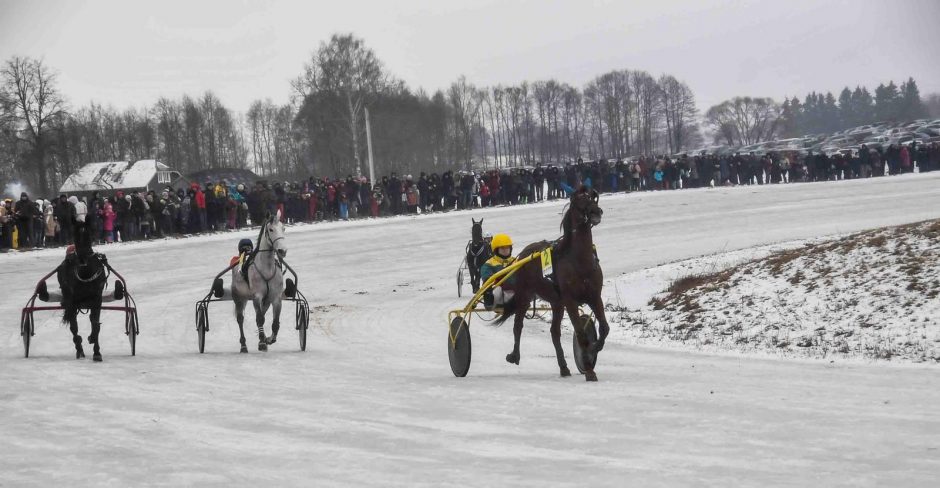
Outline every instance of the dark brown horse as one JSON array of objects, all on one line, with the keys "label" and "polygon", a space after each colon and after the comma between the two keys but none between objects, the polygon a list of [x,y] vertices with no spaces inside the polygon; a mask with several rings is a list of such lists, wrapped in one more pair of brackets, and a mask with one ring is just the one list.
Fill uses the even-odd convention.
[{"label": "dark brown horse", "polygon": [[69,325],[76,351],[76,358],[80,359],[85,357],[82,345],[82,338],[78,334],[78,324],[77,317],[80,310],[88,309],[91,325],[91,333],[88,337],[88,342],[93,345],[93,360],[97,362],[102,360],[98,338],[100,330],[100,315],[102,304],[102,294],[108,280],[108,271],[104,256],[94,252],[91,245],[95,235],[89,222],[72,221],[72,230],[75,244],[74,253],[69,254],[57,270],[57,277],[62,295],[61,305],[64,309],[63,322]]},{"label": "dark brown horse", "polygon": [[[603,274],[596,256],[592,238],[592,227],[600,223],[603,212],[598,205],[599,197],[596,191],[583,187],[573,193],[562,223],[563,236],[553,243],[546,241],[530,244],[519,254],[519,260],[539,251],[552,250],[553,278],[544,278],[540,259],[534,259],[520,268],[515,275],[515,295],[505,305],[497,324],[504,322],[514,315],[514,349],[506,356],[507,361],[518,365],[520,360],[520,339],[525,315],[534,298],[538,297],[550,304],[552,311],[551,335],[561,375],[570,376],[560,339],[560,325],[565,309],[572,322],[581,351],[586,381],[597,381],[594,366],[596,354],[602,350],[609,328],[605,315],[601,294],[603,282]],[[587,305],[594,314],[600,325],[600,336],[595,340],[582,325],[579,315],[579,305]]]}]

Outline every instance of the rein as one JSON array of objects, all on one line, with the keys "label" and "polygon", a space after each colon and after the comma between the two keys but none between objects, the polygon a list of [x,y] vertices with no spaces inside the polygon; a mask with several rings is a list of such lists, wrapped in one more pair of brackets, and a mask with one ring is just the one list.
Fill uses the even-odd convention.
[{"label": "rein", "polygon": [[[276,252],[275,243],[285,238],[282,236],[272,240],[267,228],[267,221],[261,226],[261,228],[255,249],[251,253],[252,258],[259,253],[264,253]],[[265,277],[258,266],[256,261],[252,259],[251,265],[257,270],[259,275],[269,289],[269,282],[274,279],[277,273],[277,268],[283,268],[282,260],[279,256],[275,262],[275,270],[269,277]],[[267,237],[271,249],[260,249],[261,244],[263,237]]]}]

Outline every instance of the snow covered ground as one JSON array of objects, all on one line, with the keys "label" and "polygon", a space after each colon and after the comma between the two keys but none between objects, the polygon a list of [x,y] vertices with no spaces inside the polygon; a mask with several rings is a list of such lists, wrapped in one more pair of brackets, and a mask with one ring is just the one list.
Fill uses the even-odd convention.
[{"label": "snow covered ground", "polygon": [[[468,378],[453,378],[446,360],[446,311],[460,305],[453,276],[469,234],[470,217],[484,217],[487,232],[508,231],[518,243],[558,236],[560,202],[521,207],[290,228],[288,260],[301,276],[300,286],[315,307],[308,351],[299,353],[294,331],[288,326],[268,353],[238,354],[237,330],[230,307],[214,305],[206,355],[197,354],[193,306],[248,232],[105,247],[111,264],[127,278],[143,315],[136,356],[130,358],[119,315],[105,315],[101,338],[105,362],[75,361],[69,334],[55,316],[39,316],[30,359],[23,359],[18,327],[19,310],[37,279],[57,265],[62,250],[0,255],[0,316],[6,317],[0,338],[0,486],[254,485],[489,486],[691,486],[936,486],[940,480],[940,370],[935,366],[740,357],[610,343],[598,360],[599,383],[559,377],[546,324],[532,320],[524,331],[520,367],[503,361],[512,344],[511,329],[472,324],[474,359]],[[626,273],[697,256],[940,217],[940,173],[832,183],[680,191],[602,197],[605,219],[595,230],[597,247],[609,282]],[[570,358],[570,330],[562,338]]]},{"label": "snow covered ground", "polygon": [[[746,249],[664,265],[620,276],[607,291],[615,297],[608,300],[621,338],[647,344],[676,341],[689,348],[802,357],[927,362],[940,362],[940,219],[872,230],[832,239],[818,239]],[[635,292],[652,288],[660,290],[651,301]]]}]

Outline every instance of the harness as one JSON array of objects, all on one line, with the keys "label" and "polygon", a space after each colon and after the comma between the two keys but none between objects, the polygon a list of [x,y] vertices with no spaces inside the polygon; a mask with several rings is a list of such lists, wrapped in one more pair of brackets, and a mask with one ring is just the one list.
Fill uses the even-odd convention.
[{"label": "harness", "polygon": [[466,254],[473,257],[475,263],[478,263],[481,256],[483,256],[487,249],[487,244],[485,240],[484,241],[474,242],[468,242],[466,250]]},{"label": "harness", "polygon": [[91,259],[95,259],[101,265],[90,278],[84,278],[79,274],[79,270],[89,266],[87,260],[82,260],[76,255],[70,258],[74,261],[77,261],[73,269],[73,275],[80,283],[90,283],[98,280],[104,272],[105,274],[105,282],[110,276],[110,268],[105,265],[106,259],[104,255],[99,253],[95,253],[90,256]]}]

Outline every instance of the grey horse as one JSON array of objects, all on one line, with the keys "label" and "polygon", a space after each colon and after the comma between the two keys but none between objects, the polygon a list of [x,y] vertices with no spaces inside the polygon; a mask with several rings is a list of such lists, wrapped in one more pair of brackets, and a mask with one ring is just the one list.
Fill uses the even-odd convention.
[{"label": "grey horse", "polygon": [[[241,352],[246,354],[247,350],[243,324],[244,320],[244,309],[250,300],[254,305],[259,340],[258,351],[266,351],[268,345],[275,343],[278,332],[284,284],[283,266],[281,261],[286,255],[287,251],[280,211],[274,216],[268,216],[263,222],[255,248],[252,252],[251,257],[244,265],[248,267],[246,281],[238,267],[232,269],[232,296],[235,303],[236,316],[240,332]],[[269,307],[273,307],[272,336],[266,337],[264,330],[265,315]]]}]

